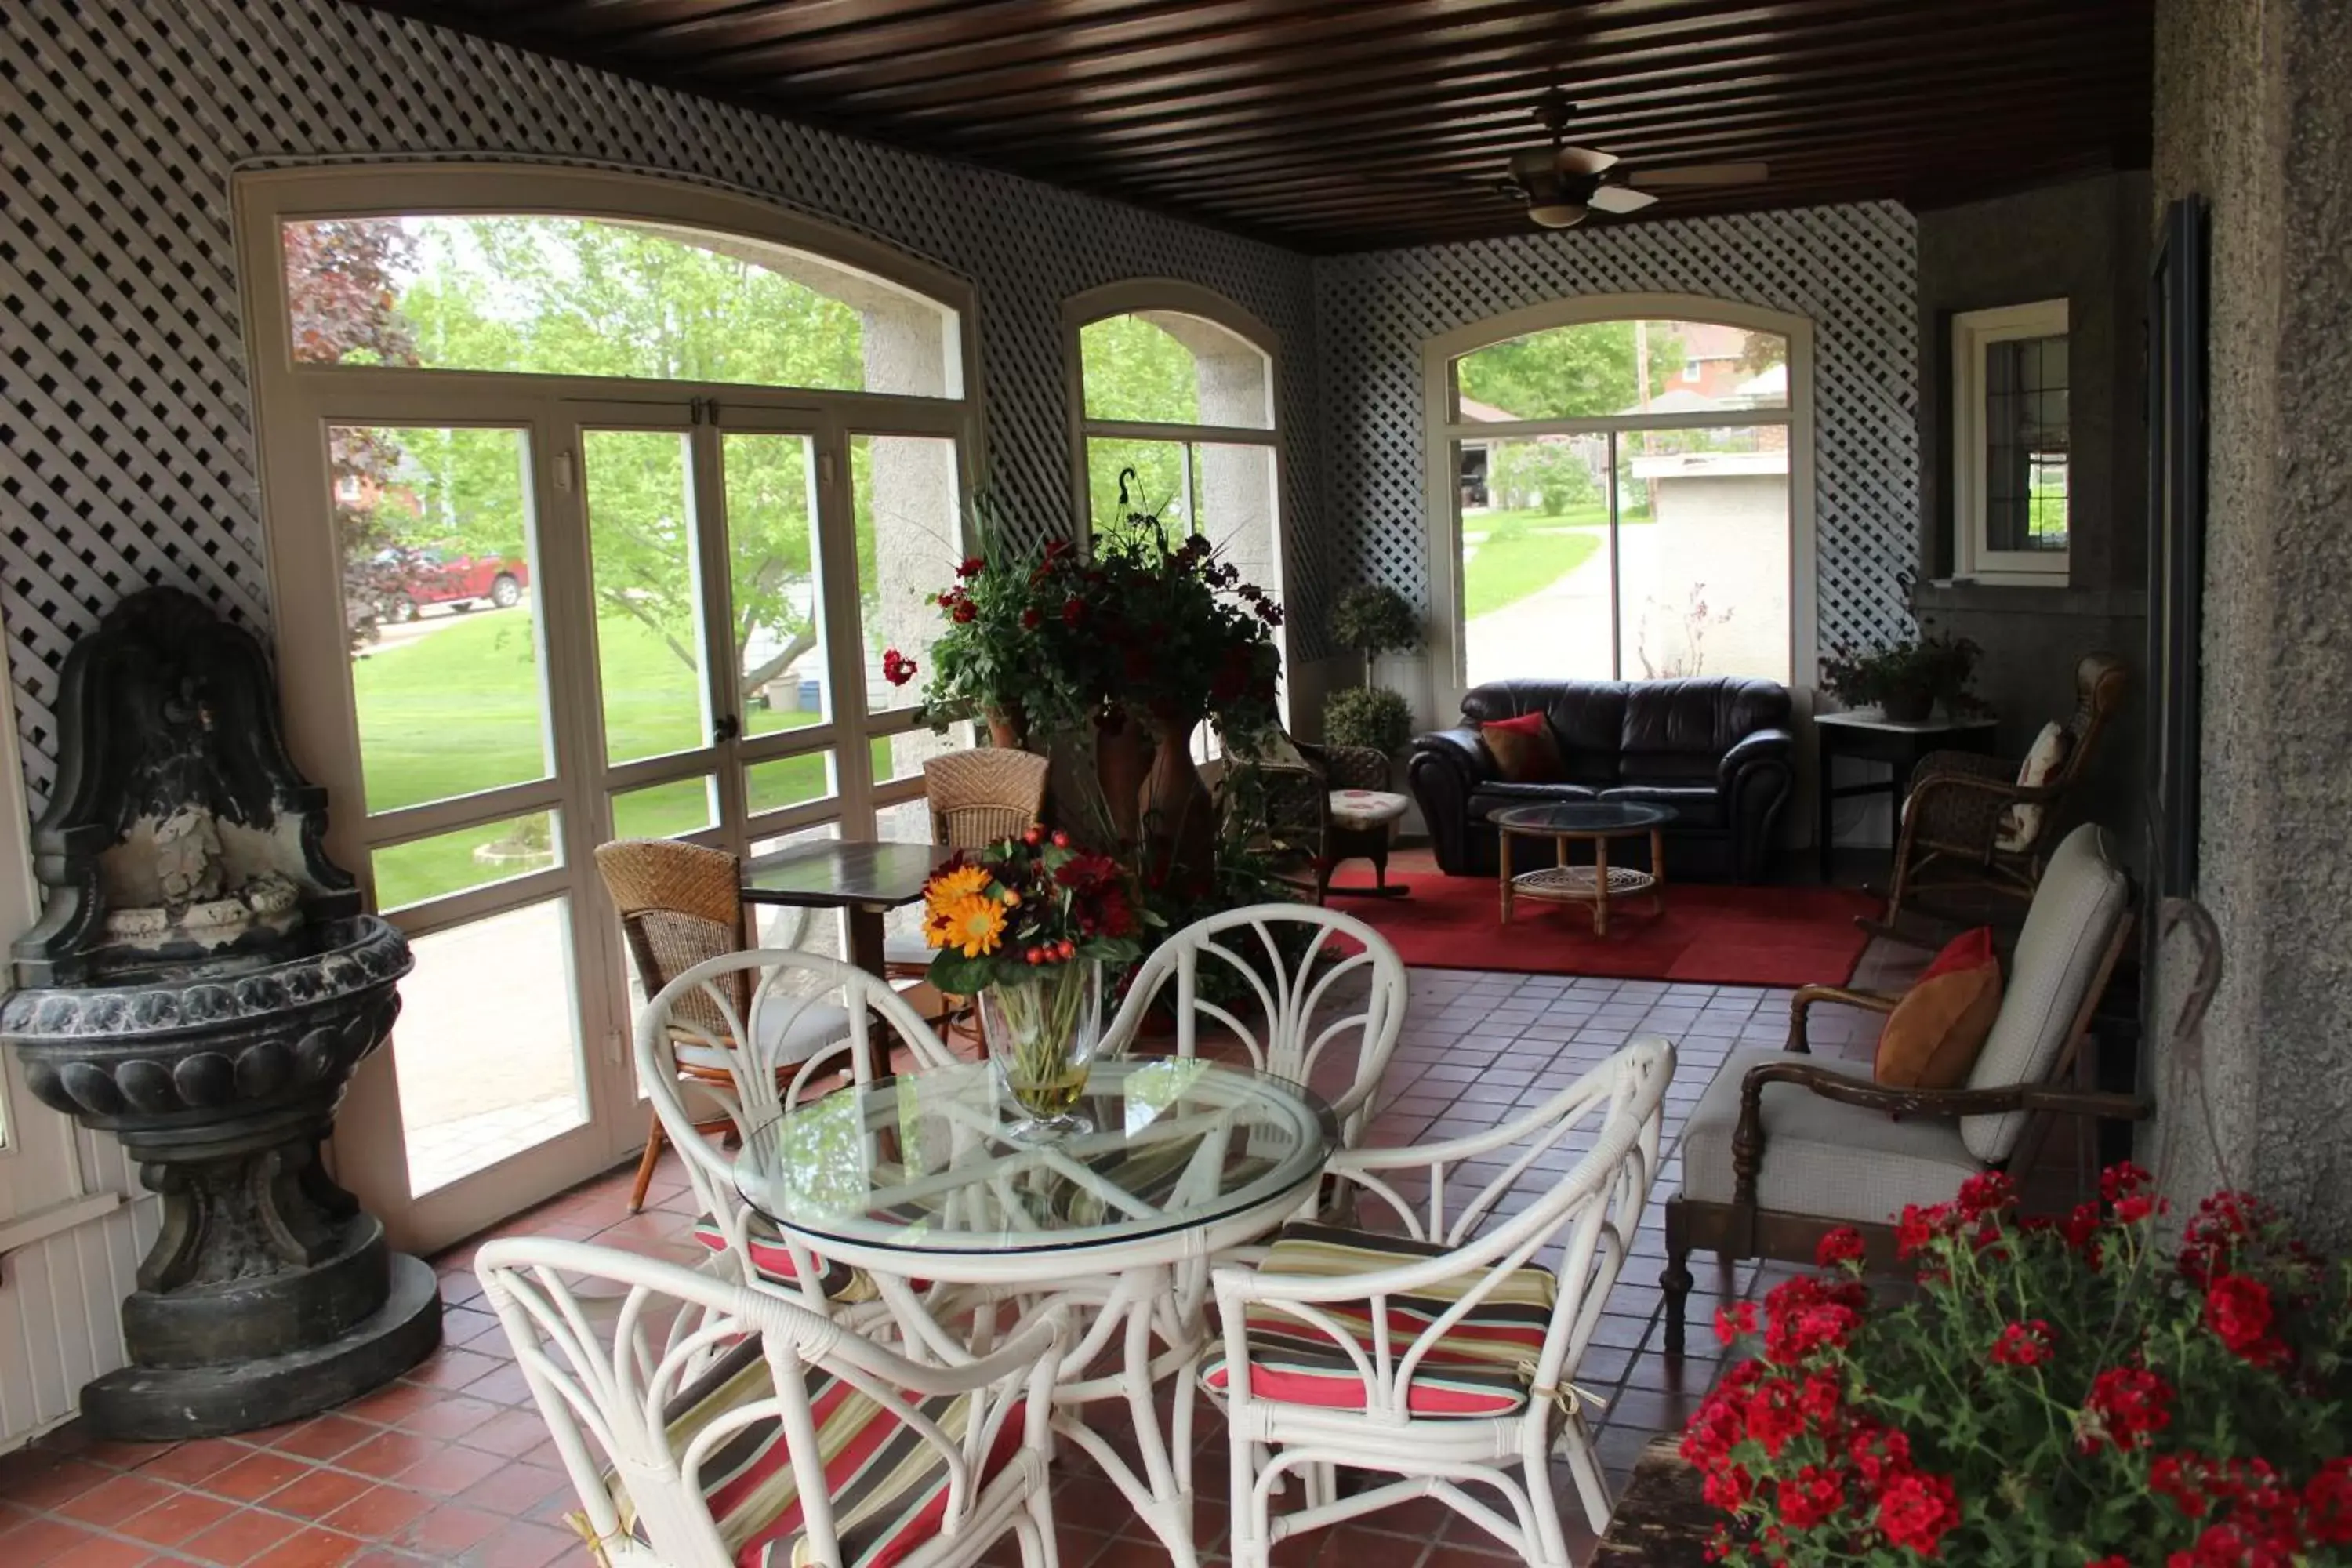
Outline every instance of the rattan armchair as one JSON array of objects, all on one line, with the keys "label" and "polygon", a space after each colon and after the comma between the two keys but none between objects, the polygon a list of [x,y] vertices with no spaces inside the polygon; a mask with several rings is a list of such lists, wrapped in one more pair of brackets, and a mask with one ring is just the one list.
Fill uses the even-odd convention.
[{"label": "rattan armchair", "polygon": [[1915,769],[1898,841],[1884,925],[1894,926],[1906,903],[1924,895],[1963,889],[1989,889],[2016,898],[2030,898],[2041,879],[2049,854],[2065,831],[2064,807],[2087,769],[2100,738],[2122,706],[2127,689],[2126,668],[2117,654],[2093,652],[2080,659],[2075,673],[2077,707],[2063,726],[2068,746],[2056,773],[2041,786],[2020,785],[2021,761],[1952,751],[1931,752]]},{"label": "rattan armchair", "polygon": [[926,795],[931,815],[934,842],[961,849],[974,848],[1022,834],[1042,818],[1051,764],[1045,757],[1022,750],[992,747],[955,752],[929,759],[923,763]]},{"label": "rattan armchair", "polygon": [[[1311,879],[1316,902],[1324,903],[1332,892],[1398,897],[1405,890],[1387,885],[1385,872],[1395,822],[1407,808],[1406,797],[1389,792],[1390,759],[1373,748],[1308,743],[1283,737],[1282,744],[1258,762],[1265,783],[1268,837],[1277,860],[1295,868],[1301,885]],[[1375,868],[1375,884],[1370,888],[1332,888],[1332,873],[1339,864],[1351,858],[1370,859]]]}]

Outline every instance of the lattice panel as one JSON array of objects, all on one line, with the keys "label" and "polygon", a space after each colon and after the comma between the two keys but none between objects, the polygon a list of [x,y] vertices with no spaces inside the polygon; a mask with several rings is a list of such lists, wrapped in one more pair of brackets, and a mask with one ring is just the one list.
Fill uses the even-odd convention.
[{"label": "lattice panel", "polygon": [[1918,559],[1915,221],[1902,206],[1882,203],[1627,226],[1337,258],[1317,264],[1317,332],[1324,401],[1325,512],[1336,528],[1328,562],[1334,582],[1385,581],[1429,609],[1423,346],[1433,335],[1507,311],[1583,293],[1682,293],[1729,300],[1798,313],[1815,322],[1817,524],[1822,642],[1896,633],[1906,625],[1894,574]]},{"label": "lattice panel", "polygon": [[229,201],[231,169],[267,161],[394,156],[530,156],[657,171],[738,188],[872,233],[974,282],[992,481],[1017,526],[1035,536],[1068,527],[1069,436],[1058,310],[1067,294],[1125,278],[1171,276],[1220,290],[1281,332],[1280,416],[1291,445],[1285,486],[1290,597],[1303,630],[1319,626],[1325,566],[1318,521],[1310,268],[1303,257],[1030,182],[843,138],[324,0],[11,0],[0,12],[0,577],[28,780],[37,802],[53,778],[55,674],[67,647],[122,594],[152,582],[189,586],[258,628],[268,613]]}]

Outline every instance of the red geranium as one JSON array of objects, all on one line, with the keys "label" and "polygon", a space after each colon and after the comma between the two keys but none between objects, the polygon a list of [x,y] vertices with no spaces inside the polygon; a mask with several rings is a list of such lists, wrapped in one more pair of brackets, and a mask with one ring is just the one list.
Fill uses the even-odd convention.
[{"label": "red geranium", "polygon": [[1866,1254],[1866,1245],[1860,1232],[1852,1226],[1841,1226],[1826,1234],[1816,1247],[1816,1263],[1819,1268],[1827,1268],[1863,1262]]},{"label": "red geranium", "polygon": [[2205,1293],[2203,1322],[2233,1353],[2260,1366],[2283,1359],[2287,1348],[2271,1332],[2274,1316],[2270,1289],[2261,1282],[2237,1274],[2226,1274],[2214,1280]]},{"label": "red geranium", "polygon": [[1996,1364],[2021,1367],[2032,1367],[2048,1361],[2053,1353],[2051,1331],[2046,1321],[2038,1319],[2021,1322],[2012,1322],[2004,1327],[1990,1352],[1990,1359]]},{"label": "red geranium", "polygon": [[885,651],[882,662],[882,672],[887,681],[893,686],[903,686],[913,678],[919,669],[918,662],[894,647]]},{"label": "red geranium", "polygon": [[1780,1519],[1786,1526],[1795,1529],[1809,1529],[1824,1521],[1839,1509],[1845,1498],[1843,1479],[1836,1472],[1811,1465],[1803,1466],[1794,1476],[1781,1479],[1776,1487],[1776,1503]]},{"label": "red geranium", "polygon": [[1939,1555],[1942,1538],[1960,1522],[1961,1512],[1950,1480],[1914,1470],[1902,1472],[1890,1479],[1878,1494],[1877,1525],[1891,1544],[1932,1558]]},{"label": "red geranium", "polygon": [[2352,1458],[2339,1457],[2327,1460],[2305,1484],[2303,1495],[2305,1530],[2311,1542],[2329,1545],[2352,1545]]},{"label": "red geranium", "polygon": [[1972,1219],[1985,1215],[2000,1213],[2014,1208],[2018,1200],[2015,1183],[2005,1172],[1983,1172],[1967,1178],[1959,1187],[1957,1202],[1960,1215]]},{"label": "red geranium", "polygon": [[2077,1430],[2077,1446],[2084,1454],[2097,1451],[2105,1443],[2124,1449],[2144,1446],[2151,1436],[2169,1425],[2174,1392],[2162,1377],[2141,1367],[2109,1367],[2094,1378]]}]

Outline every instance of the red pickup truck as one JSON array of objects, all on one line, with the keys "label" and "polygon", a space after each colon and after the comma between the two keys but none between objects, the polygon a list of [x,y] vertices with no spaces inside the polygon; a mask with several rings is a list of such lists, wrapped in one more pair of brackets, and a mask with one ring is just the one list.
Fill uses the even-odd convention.
[{"label": "red pickup truck", "polygon": [[397,561],[384,563],[382,612],[384,620],[397,624],[414,619],[425,606],[439,605],[467,608],[483,600],[502,610],[519,603],[530,581],[527,562],[508,557],[452,555],[433,549],[404,552]]}]

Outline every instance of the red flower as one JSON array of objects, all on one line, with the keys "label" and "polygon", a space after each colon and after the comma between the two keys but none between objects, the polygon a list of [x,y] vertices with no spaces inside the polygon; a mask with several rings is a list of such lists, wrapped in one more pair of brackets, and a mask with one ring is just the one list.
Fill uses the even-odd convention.
[{"label": "red flower", "polygon": [[1989,1353],[1994,1364],[2030,1368],[2049,1361],[2053,1354],[2051,1331],[2045,1321],[2037,1319],[2007,1324]]},{"label": "red flower", "polygon": [[1820,1524],[1834,1514],[1843,1500],[1843,1483],[1837,1473],[1807,1464],[1793,1476],[1780,1480],[1776,1489],[1775,1505],[1780,1522],[1788,1529],[1805,1530]]},{"label": "red flower", "polygon": [[906,685],[919,670],[918,662],[894,647],[886,650],[882,662],[882,672],[887,681],[894,687]]},{"label": "red flower", "polygon": [[1085,617],[1087,607],[1083,600],[1074,595],[1066,599],[1060,614],[1066,626],[1076,626]]},{"label": "red flower", "polygon": [[2131,1162],[2124,1162],[2108,1167],[2102,1172],[2100,1179],[2101,1196],[2108,1203],[2114,1204],[2140,1192],[2153,1183],[2149,1173]]},{"label": "red flower", "polygon": [[1950,1482],[1943,1478],[1907,1470],[1890,1479],[1878,1495],[1877,1523],[1889,1543],[1931,1559],[1939,1555],[1941,1539],[1960,1522],[1960,1511]]},{"label": "red flower", "polygon": [[2102,1224],[2102,1215],[2096,1204],[2084,1203],[2074,1208],[2062,1226],[2062,1232],[2069,1246],[2079,1251],[2088,1250]]},{"label": "red flower", "polygon": [[2210,1473],[2210,1462],[2199,1455],[2167,1455],[2158,1458],[2151,1466],[2148,1483],[2150,1491],[2170,1500],[2184,1517],[2192,1520],[2201,1518],[2209,1509],[2207,1492]]},{"label": "red flower", "polygon": [[2173,1390],[2161,1377],[2142,1368],[2112,1367],[2101,1372],[2093,1382],[2077,1424],[2076,1445],[2084,1453],[2096,1452],[2105,1444],[2126,1450],[2142,1446],[2151,1436],[2169,1426]]},{"label": "red flower", "polygon": [[2142,1194],[2135,1194],[2117,1202],[2115,1208],[2115,1218],[2119,1225],[2139,1225],[2152,1215],[2165,1213],[2168,1206],[2163,1200]]},{"label": "red flower", "polygon": [[956,568],[956,575],[961,579],[971,579],[979,576],[984,569],[985,563],[982,557],[973,556],[965,558]]},{"label": "red flower", "polygon": [[958,624],[970,624],[976,616],[976,608],[968,599],[956,601],[951,609],[952,619]]},{"label": "red flower", "polygon": [[1825,1235],[1818,1244],[1816,1251],[1817,1267],[1827,1268],[1850,1264],[1860,1264],[1865,1257],[1866,1245],[1859,1231],[1851,1226],[1840,1226]]},{"label": "red flower", "polygon": [[1796,1386],[1784,1378],[1774,1377],[1759,1383],[1747,1403],[1747,1436],[1761,1445],[1769,1457],[1777,1458],[1789,1441],[1803,1433],[1807,1422],[1796,1399]]},{"label": "red flower", "polygon": [[1897,1223],[1897,1258],[1907,1259],[1928,1247],[1937,1237],[1948,1227],[1953,1213],[1948,1205],[1940,1205],[1924,1208],[1916,1205],[1906,1205]]},{"label": "red flower", "polygon": [[1755,1304],[1751,1301],[1741,1300],[1727,1308],[1718,1308],[1715,1319],[1715,1333],[1720,1344],[1729,1347],[1742,1335],[1752,1335],[1757,1330],[1757,1316]]},{"label": "red flower", "polygon": [[1819,1426],[1826,1426],[1837,1413],[1843,1392],[1839,1378],[1831,1372],[1819,1371],[1808,1373],[1799,1392],[1799,1406],[1808,1419]]},{"label": "red flower", "polygon": [[2275,1211],[2248,1193],[2226,1190],[2209,1195],[2200,1205],[2185,1229],[2179,1264],[2182,1276],[2202,1288],[2218,1273],[2224,1272],[2239,1249],[2252,1241],[2260,1230],[2275,1221]]},{"label": "red flower", "polygon": [[2352,1544],[2352,1458],[2337,1458],[2327,1460],[2305,1485],[2303,1497],[2305,1531],[2314,1543],[2330,1545]]},{"label": "red flower", "polygon": [[1959,1212],[1964,1217],[1972,1218],[2013,1208],[2018,1201],[2015,1182],[2004,1172],[1984,1172],[1968,1178],[1960,1186],[1957,1200]]},{"label": "red flower", "polygon": [[1042,624],[1043,616],[1037,609],[1031,607],[1024,610],[1021,616],[1021,623],[1024,629],[1034,630]]},{"label": "red flower", "polygon": [[1752,1483],[1748,1472],[1738,1465],[1725,1465],[1707,1470],[1703,1485],[1703,1498],[1708,1504],[1725,1511],[1736,1511],[1746,1504],[1753,1495]]},{"label": "red flower", "polygon": [[1858,1423],[1848,1440],[1847,1458],[1866,1485],[1876,1490],[1889,1479],[1908,1469],[1911,1457],[1907,1436],[1899,1430],[1873,1422]]},{"label": "red flower", "polygon": [[2205,1530],[2189,1551],[2173,1552],[2166,1559],[2167,1568],[2289,1568],[2294,1557],[2292,1545],[2252,1537],[2233,1524],[2217,1524]]},{"label": "red flower", "polygon": [[2259,1281],[2236,1274],[2226,1274],[2212,1282],[2206,1293],[2203,1313],[2205,1324],[2234,1353],[2254,1365],[2267,1365],[2285,1358],[2286,1347],[2271,1331],[2275,1316],[2269,1289]]}]

